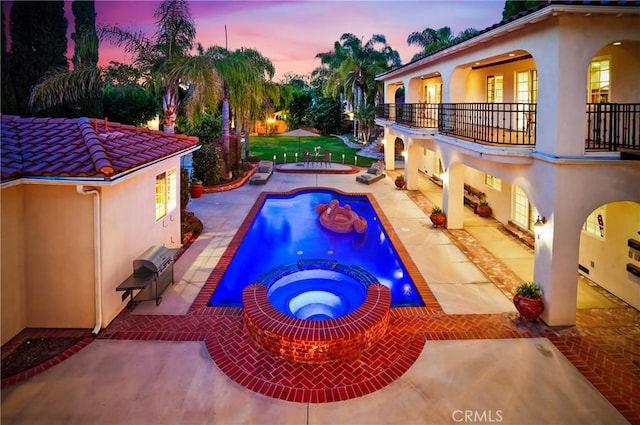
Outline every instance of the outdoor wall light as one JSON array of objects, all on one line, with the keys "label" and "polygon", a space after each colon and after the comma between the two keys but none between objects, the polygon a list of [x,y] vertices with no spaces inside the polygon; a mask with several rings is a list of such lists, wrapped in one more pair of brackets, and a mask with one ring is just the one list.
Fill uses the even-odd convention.
[{"label": "outdoor wall light", "polygon": [[537,239],[540,239],[543,228],[546,222],[546,218],[543,216],[544,217],[537,216],[537,220],[534,223],[534,232],[536,236]]}]

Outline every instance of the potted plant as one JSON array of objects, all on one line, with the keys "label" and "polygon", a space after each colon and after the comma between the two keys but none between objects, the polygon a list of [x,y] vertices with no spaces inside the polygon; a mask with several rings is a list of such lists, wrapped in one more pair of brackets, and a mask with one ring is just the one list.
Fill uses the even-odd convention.
[{"label": "potted plant", "polygon": [[489,207],[489,202],[485,199],[481,199],[478,204],[476,208],[476,212],[479,216],[484,217],[490,217],[492,212],[492,210],[490,206]]},{"label": "potted plant", "polygon": [[406,182],[404,178],[404,175],[401,174],[396,177],[395,182],[396,188],[401,189],[405,186]]},{"label": "potted plant", "polygon": [[520,315],[530,320],[537,320],[544,310],[543,291],[539,285],[531,281],[523,283],[516,288],[516,293],[513,300],[515,306]]},{"label": "potted plant", "polygon": [[189,192],[192,198],[199,198],[202,194],[204,192],[204,188],[203,183],[201,180],[194,178],[191,182],[189,188]]},{"label": "potted plant", "polygon": [[434,228],[445,225],[446,220],[446,216],[442,209],[438,206],[434,206],[432,209],[430,216],[430,220],[432,221],[433,225]]}]

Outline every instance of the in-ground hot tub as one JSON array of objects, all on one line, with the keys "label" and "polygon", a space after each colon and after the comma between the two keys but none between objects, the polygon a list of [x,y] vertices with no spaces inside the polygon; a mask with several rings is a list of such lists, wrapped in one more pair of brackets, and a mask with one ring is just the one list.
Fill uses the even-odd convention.
[{"label": "in-ground hot tub", "polygon": [[295,264],[274,268],[260,277],[258,282],[248,286],[243,290],[244,322],[249,335],[269,353],[291,361],[310,363],[321,363],[357,357],[376,343],[387,331],[392,294],[387,287],[377,282],[375,277],[360,267],[340,264],[333,260],[301,260]]}]

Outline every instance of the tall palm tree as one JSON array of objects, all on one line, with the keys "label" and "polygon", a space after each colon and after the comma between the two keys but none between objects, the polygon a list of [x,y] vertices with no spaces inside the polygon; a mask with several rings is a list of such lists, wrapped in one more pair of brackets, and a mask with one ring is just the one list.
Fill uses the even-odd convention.
[{"label": "tall palm tree", "polygon": [[247,49],[243,48],[236,50],[233,54],[238,56],[239,60],[245,63],[244,78],[241,83],[232,88],[237,119],[239,123],[236,127],[238,132],[244,133],[245,145],[245,158],[250,155],[250,145],[249,124],[251,120],[263,118],[266,112],[273,112],[274,106],[280,99],[279,86],[271,81],[275,72],[272,62],[254,49]]},{"label": "tall palm tree", "polygon": [[[106,27],[99,30],[100,37],[119,46],[124,46],[125,51],[133,55],[133,65],[139,72],[149,89],[153,90],[162,96],[164,131],[174,133],[175,119],[180,103],[180,90],[182,86],[187,90],[182,102],[191,123],[198,119],[204,106],[216,107],[216,88],[219,84],[216,74],[207,61],[198,56],[193,57],[188,54],[192,47],[195,36],[195,28],[185,0],[166,0],[160,4],[155,13],[157,29],[153,39],[141,33],[131,33],[116,27]],[[58,104],[81,100],[102,89],[109,71],[90,62],[86,65],[81,65],[70,71],[54,70],[31,91],[30,104],[33,108],[42,109]]]},{"label": "tall palm tree", "polygon": [[222,103],[221,107],[222,123],[221,139],[223,159],[223,178],[229,180],[232,176],[229,151],[230,129],[230,101],[231,87],[242,85],[245,77],[244,68],[245,62],[237,55],[235,55],[227,49],[219,46],[213,46],[204,51],[202,56],[212,68],[219,76],[221,80]]},{"label": "tall palm tree", "polygon": [[386,44],[386,38],[379,34],[374,34],[370,40],[363,44],[361,39],[350,33],[344,33],[340,39],[340,43],[336,43],[333,52],[323,53],[316,55],[325,64],[329,66],[329,74],[326,82],[325,93],[330,94],[335,97],[340,96],[349,103],[357,120],[356,124],[361,130],[361,137],[368,138],[367,130],[370,126],[363,120],[369,120],[369,114],[358,114],[359,109],[367,105],[373,105],[381,88],[380,84],[375,81],[375,75],[400,65],[399,53]]},{"label": "tall palm tree", "polygon": [[[214,71],[201,56],[191,56],[190,52],[194,45],[196,31],[194,22],[189,11],[188,3],[184,0],[165,0],[159,5],[154,14],[157,28],[152,39],[141,33],[132,33],[114,26],[102,28],[100,33],[103,38],[119,47],[124,47],[125,51],[133,55],[133,65],[141,70],[150,87],[162,96],[163,118],[163,127],[165,132],[174,133],[176,115],[180,106],[184,107],[191,122],[197,120],[204,106],[214,106],[216,78]],[[180,87],[187,87],[189,96],[184,100],[184,105],[180,101]]]}]

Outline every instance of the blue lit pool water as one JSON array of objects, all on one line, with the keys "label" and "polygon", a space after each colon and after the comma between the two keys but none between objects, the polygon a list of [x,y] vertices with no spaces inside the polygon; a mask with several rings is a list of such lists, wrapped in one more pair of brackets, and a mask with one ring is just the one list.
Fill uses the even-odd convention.
[{"label": "blue lit pool water", "polygon": [[[248,285],[256,282],[262,274],[278,266],[294,263],[300,260],[319,259],[333,260],[342,264],[354,265],[362,268],[375,276],[379,282],[389,288],[392,296],[392,307],[415,306],[425,306],[411,278],[398,256],[367,197],[341,194],[326,190],[309,190],[289,196],[279,195],[267,196],[209,302],[209,306],[242,306],[242,291]],[[321,226],[315,208],[319,203],[327,204],[333,199],[337,199],[342,207],[348,203],[356,213],[367,220],[367,231],[362,234],[353,233],[343,234],[335,233]],[[321,285],[333,285],[333,280],[322,276]],[[340,286],[340,280],[336,279],[335,284]],[[318,292],[327,292],[320,288]]]}]

